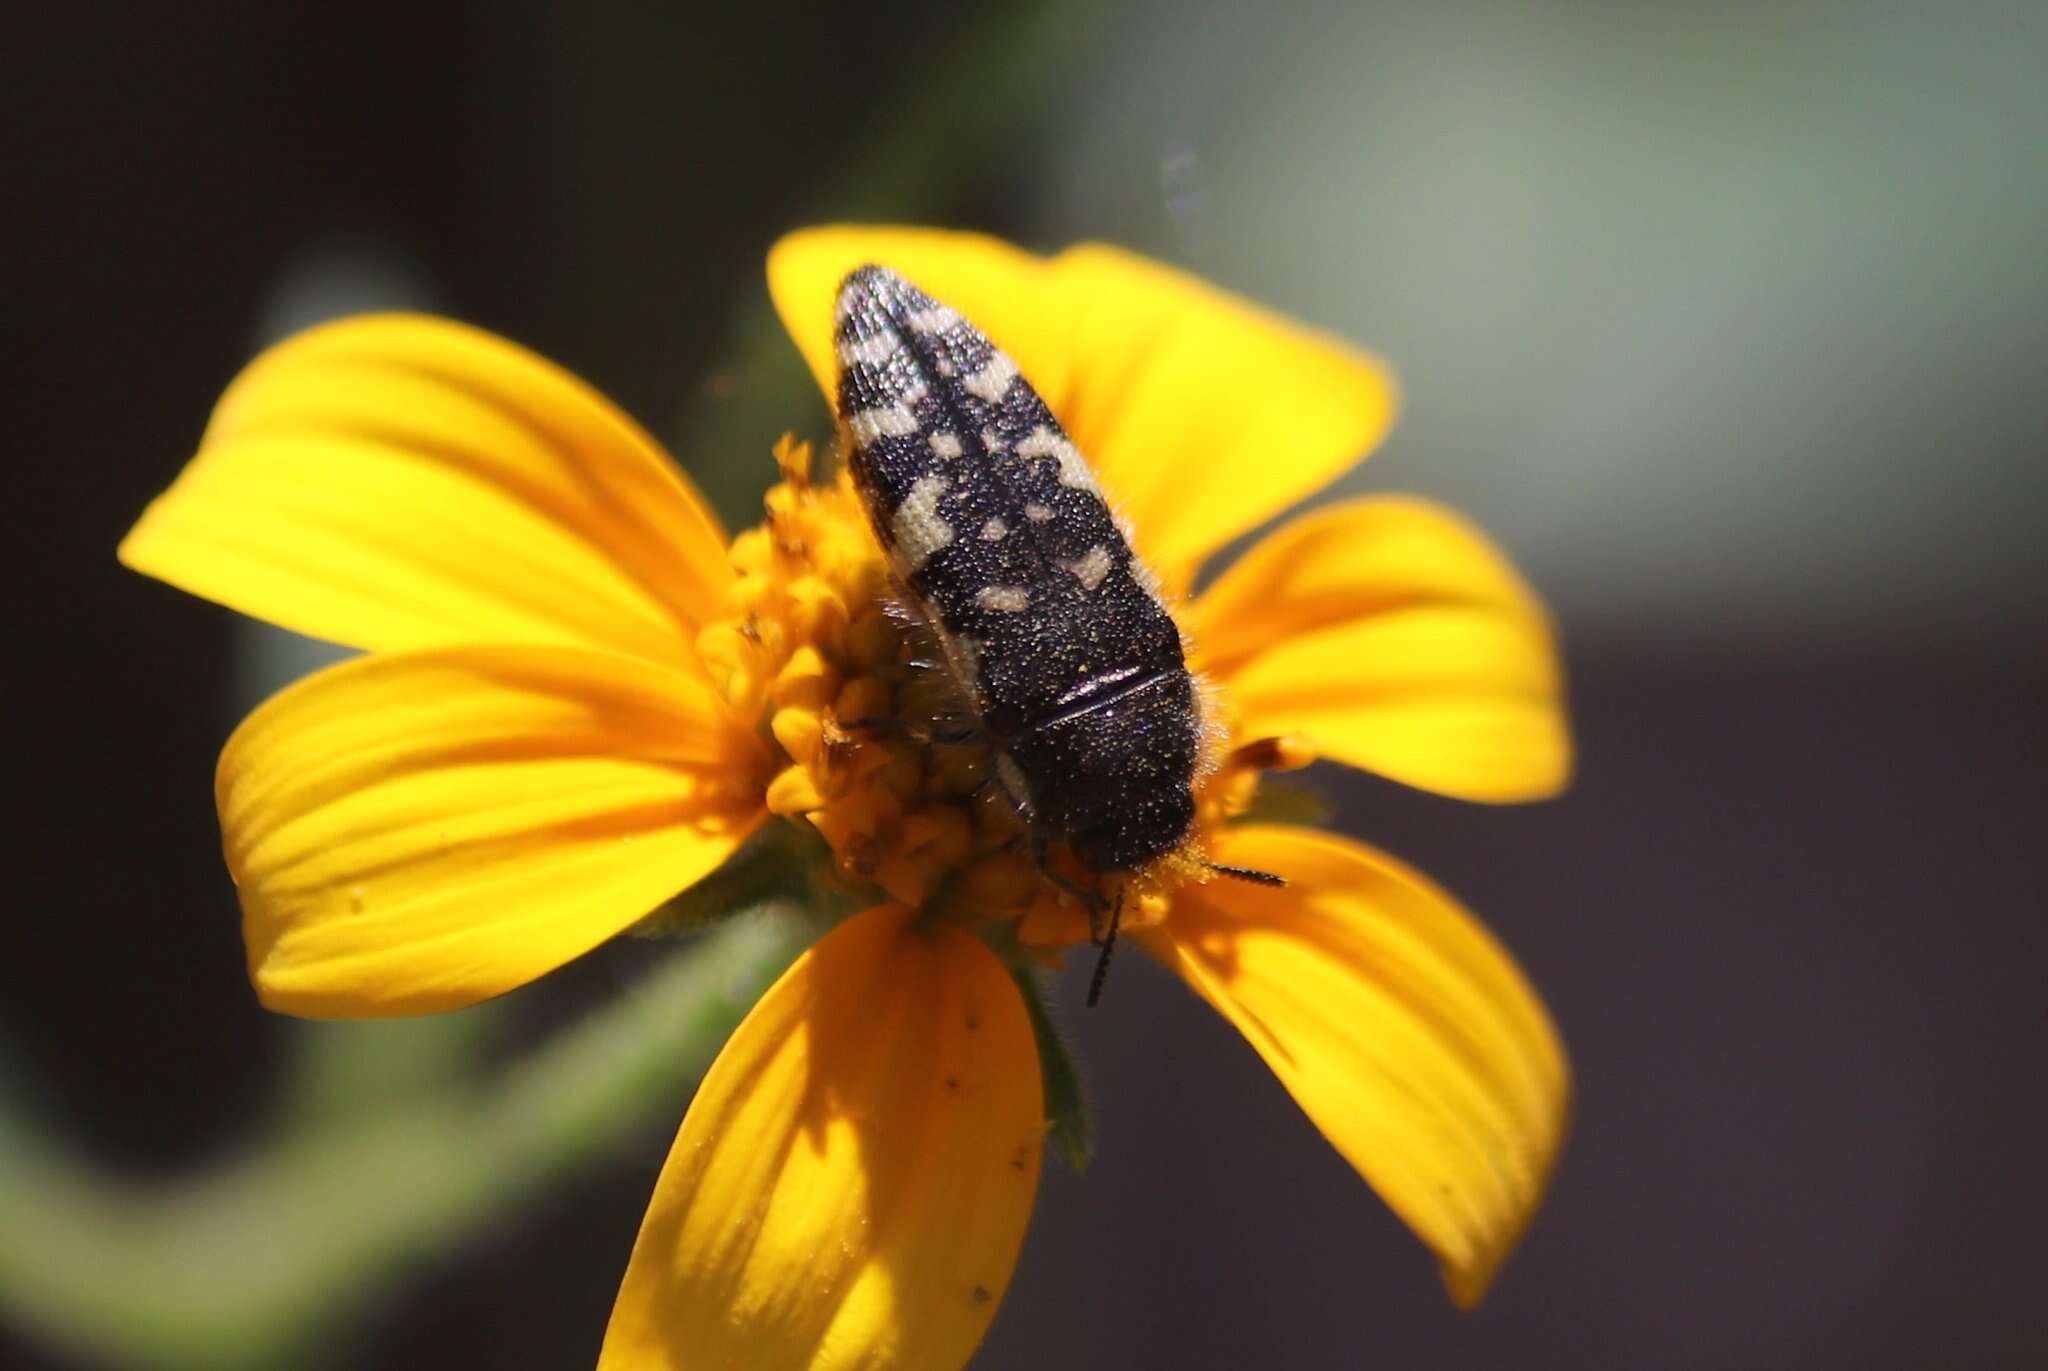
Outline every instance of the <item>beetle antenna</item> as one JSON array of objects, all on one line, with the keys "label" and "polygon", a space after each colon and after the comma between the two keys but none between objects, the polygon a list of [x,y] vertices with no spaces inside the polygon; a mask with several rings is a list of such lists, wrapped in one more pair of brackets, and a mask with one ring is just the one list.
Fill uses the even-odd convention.
[{"label": "beetle antenna", "polygon": [[1086,1002],[1088,1008],[1094,1008],[1100,999],[1111,957],[1117,938],[1124,895],[1124,887],[1119,885],[1116,899],[1112,907],[1106,935],[1103,940],[1100,954],[1093,972]]},{"label": "beetle antenna", "polygon": [[1204,866],[1211,872],[1249,883],[1276,888],[1284,888],[1287,884],[1286,879],[1280,875],[1239,867],[1205,862]]}]

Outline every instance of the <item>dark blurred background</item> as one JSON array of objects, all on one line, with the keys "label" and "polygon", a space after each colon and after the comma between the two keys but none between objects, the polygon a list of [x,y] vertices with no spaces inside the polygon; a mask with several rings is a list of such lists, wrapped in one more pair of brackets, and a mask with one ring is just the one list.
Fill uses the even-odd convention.
[{"label": "dark blurred background", "polygon": [[[675,445],[736,523],[749,518],[776,432],[825,420],[767,314],[760,261],[775,233],[827,217],[899,218],[989,229],[1037,247],[1106,236],[1174,261],[1380,349],[1403,374],[1407,418],[1353,485],[1442,496],[1491,528],[1556,606],[1568,643],[1582,774],[1562,802],[1494,811],[1315,772],[1344,827],[1431,870],[1490,920],[1547,995],[1574,1052],[1576,1127],[1547,1209],[1481,1312],[1454,1314],[1420,1250],[1300,1117],[1244,1044],[1163,975],[1128,960],[1103,1008],[1069,1014],[1089,1069],[1101,1156],[1080,1178],[1050,1167],[1021,1267],[980,1367],[1881,1367],[2043,1365],[2043,851],[2048,399],[2048,11],[2037,4],[1327,4],[905,7],[357,6],[335,12],[248,3],[48,8],[1,55],[4,312],[11,910],[0,926],[0,1131],[38,1128],[104,1174],[168,1185],[234,1150],[268,1114],[299,1036],[347,1031],[270,1018],[252,1002],[209,799],[213,755],[243,709],[297,660],[293,644],[115,566],[114,543],[189,454],[218,389],[267,337],[330,312],[392,302],[440,309],[508,333],[588,377]],[[333,1366],[588,1365],[682,1099],[666,1119],[457,1250],[411,1270],[334,1336]],[[634,944],[520,994],[495,1032],[521,1042],[598,1004],[649,950]],[[0,1364],[45,1369],[134,1365],[24,1309],[21,1269],[1,1269]]]}]

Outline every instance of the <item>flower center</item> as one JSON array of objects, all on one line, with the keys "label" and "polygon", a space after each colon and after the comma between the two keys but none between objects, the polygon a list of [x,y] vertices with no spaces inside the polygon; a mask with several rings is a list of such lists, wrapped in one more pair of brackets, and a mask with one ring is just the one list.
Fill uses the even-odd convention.
[{"label": "flower center", "polygon": [[815,828],[831,849],[835,878],[853,891],[879,890],[894,901],[972,923],[1012,921],[1017,942],[1048,955],[1091,938],[1091,914],[1077,892],[1088,889],[1119,905],[1126,930],[1158,923],[1175,885],[1208,879],[1201,834],[1245,812],[1257,793],[1260,771],[1303,765],[1308,753],[1294,742],[1267,739],[1227,753],[1228,710],[1212,689],[1206,701],[1223,760],[1198,791],[1195,833],[1183,849],[1136,872],[1085,872],[1059,844],[1039,858],[1028,828],[993,781],[993,753],[917,623],[893,606],[890,571],[847,481],[813,481],[811,445],[784,438],[775,451],[783,479],[766,494],[766,520],[735,539],[730,553],[736,574],[722,618],[703,629],[696,646],[735,712],[766,730],[784,763],[766,790],[769,810]]}]

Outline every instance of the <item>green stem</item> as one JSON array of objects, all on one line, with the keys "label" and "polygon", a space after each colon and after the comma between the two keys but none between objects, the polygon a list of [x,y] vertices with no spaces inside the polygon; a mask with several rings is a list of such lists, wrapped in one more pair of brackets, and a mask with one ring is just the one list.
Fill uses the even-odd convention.
[{"label": "green stem", "polygon": [[10,1119],[0,1124],[0,1309],[53,1343],[119,1365],[158,1368],[306,1365],[305,1350],[411,1267],[460,1245],[487,1219],[514,1206],[560,1175],[603,1156],[619,1134],[665,1116],[680,1118],[690,1088],[760,991],[794,956],[800,932],[792,919],[755,916],[718,927],[587,1019],[488,1079],[419,1094],[401,1105],[300,1128],[235,1161],[175,1183],[139,1187],[98,1173]]}]

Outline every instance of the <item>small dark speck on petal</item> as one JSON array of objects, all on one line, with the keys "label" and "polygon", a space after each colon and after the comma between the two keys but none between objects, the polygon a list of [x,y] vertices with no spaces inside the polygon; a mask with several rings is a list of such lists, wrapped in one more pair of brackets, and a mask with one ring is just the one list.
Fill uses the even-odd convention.
[{"label": "small dark speck on petal", "polygon": [[979,1305],[988,1303],[992,1298],[992,1293],[985,1287],[978,1283],[972,1287],[972,1299],[975,1304]]},{"label": "small dark speck on petal", "polygon": [[957,1091],[960,1087],[960,1081],[958,1077],[948,1075],[944,1078],[943,1083],[948,1090],[953,1090]]}]

